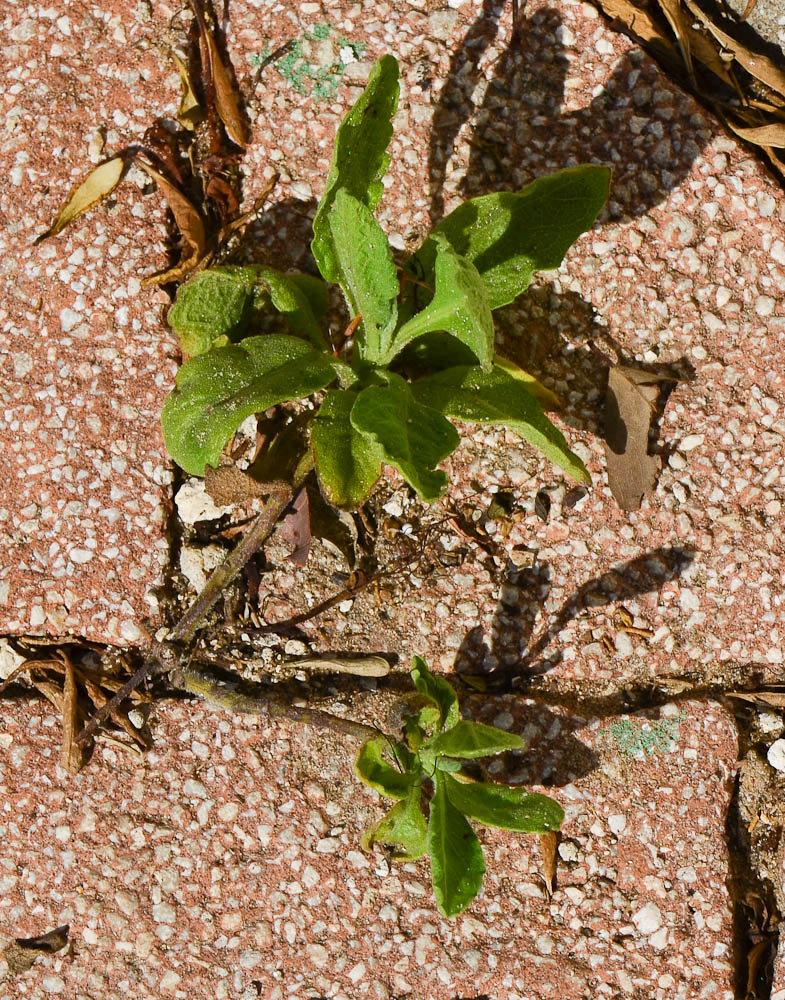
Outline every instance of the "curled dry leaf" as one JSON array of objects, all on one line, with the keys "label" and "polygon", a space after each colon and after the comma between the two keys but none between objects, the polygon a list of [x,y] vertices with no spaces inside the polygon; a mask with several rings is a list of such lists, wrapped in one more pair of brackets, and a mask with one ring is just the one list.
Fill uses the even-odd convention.
[{"label": "curled dry leaf", "polygon": [[653,409],[659,397],[659,385],[664,381],[673,381],[672,377],[653,374],[627,366],[617,365],[610,370],[605,402],[605,448],[609,485],[614,498],[623,510],[638,510],[643,496],[651,490],[655,483],[660,464],[659,458],[648,454],[649,433]]},{"label": "curled dry leaf", "polygon": [[542,859],[543,877],[548,897],[552,896],[555,887],[557,864],[557,850],[559,839],[558,833],[553,831],[537,835]]},{"label": "curled dry leaf", "polygon": [[66,203],[48,230],[35,240],[36,246],[45,239],[59,233],[71,222],[112,193],[121,179],[125,166],[125,159],[121,156],[116,156],[95,167],[70,194]]},{"label": "curled dry leaf", "polygon": [[195,267],[204,256],[206,248],[206,238],[203,220],[199,212],[174,184],[165,176],[141,159],[139,164],[156,182],[162,191],[179,229],[185,241],[191,249],[190,255],[183,254],[183,259],[173,268],[145,279],[143,284],[161,284],[180,280]]}]

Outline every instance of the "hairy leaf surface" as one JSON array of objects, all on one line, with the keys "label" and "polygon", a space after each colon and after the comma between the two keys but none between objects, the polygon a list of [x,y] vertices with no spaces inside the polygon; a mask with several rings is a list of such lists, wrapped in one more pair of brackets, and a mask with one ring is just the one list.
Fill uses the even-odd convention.
[{"label": "hairy leaf surface", "polygon": [[564,810],[555,800],[538,793],[528,793],[524,788],[480,782],[461,782],[447,774],[443,774],[441,780],[452,805],[462,813],[486,825],[528,833],[544,833],[559,829],[564,817]]},{"label": "hairy leaf surface", "polygon": [[358,431],[351,422],[350,415],[358,394],[353,391],[332,390],[326,394],[316,418],[311,422],[310,431],[316,469],[322,491],[330,502],[340,507],[349,508],[357,507],[365,500],[381,473],[383,451],[374,438]]},{"label": "hairy leaf surface", "polygon": [[436,792],[430,804],[427,840],[428,851],[431,857],[432,881],[434,892],[440,911],[448,917],[457,915],[467,907],[480,891],[485,868],[481,845],[465,816],[453,805],[447,794],[447,781],[455,781],[447,774],[437,770],[435,777]]}]

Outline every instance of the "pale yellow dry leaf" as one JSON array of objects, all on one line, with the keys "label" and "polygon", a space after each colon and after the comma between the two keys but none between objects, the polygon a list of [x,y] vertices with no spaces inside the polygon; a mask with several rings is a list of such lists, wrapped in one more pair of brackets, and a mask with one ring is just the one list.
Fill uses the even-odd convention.
[{"label": "pale yellow dry leaf", "polygon": [[182,91],[181,101],[176,116],[179,123],[188,130],[193,131],[196,124],[203,119],[203,112],[194,92],[187,66],[174,50],[172,56],[178,68],[180,76]]},{"label": "pale yellow dry leaf", "polygon": [[785,148],[785,124],[774,123],[757,127],[739,127],[728,120],[726,123],[738,137],[746,141],[760,146],[781,149]]},{"label": "pale yellow dry leaf", "polygon": [[71,192],[64,206],[49,229],[35,240],[36,245],[48,237],[58,234],[71,222],[112,193],[121,179],[126,164],[122,157],[117,156],[100,164],[90,171],[83,181]]}]

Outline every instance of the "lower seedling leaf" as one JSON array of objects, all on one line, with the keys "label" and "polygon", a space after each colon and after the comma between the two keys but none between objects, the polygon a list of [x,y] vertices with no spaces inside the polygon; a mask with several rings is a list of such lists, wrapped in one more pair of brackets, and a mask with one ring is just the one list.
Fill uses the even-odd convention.
[{"label": "lower seedling leaf", "polygon": [[316,418],[311,422],[310,431],[316,469],[322,491],[330,502],[340,507],[351,508],[358,507],[366,498],[380,475],[384,454],[382,448],[374,438],[358,431],[351,422],[350,415],[358,394],[352,391],[332,390],[326,394]]},{"label": "lower seedling leaf", "polygon": [[168,452],[183,469],[193,475],[203,475],[206,464],[217,466],[221,451],[235,430],[246,417],[284,401],[305,397],[327,386],[336,376],[329,357],[313,349],[301,339],[280,334],[247,338],[238,344],[217,348],[186,363],[177,374],[175,389],[167,399],[162,412],[162,427]]},{"label": "lower seedling leaf", "polygon": [[543,412],[539,403],[522,382],[497,365],[488,373],[477,366],[459,366],[442,371],[413,383],[412,391],[416,398],[451,418],[468,422],[500,425],[509,427],[538,449],[548,458],[580,482],[590,482],[590,477],[580,458],[570,450],[564,437]]},{"label": "lower seedling leaf", "polygon": [[190,357],[199,355],[209,350],[214,341],[223,336],[233,339],[233,335],[241,330],[253,299],[253,291],[256,280],[255,269],[248,267],[216,267],[199,273],[178,289],[176,300],[168,312],[167,321],[176,334],[184,354]]},{"label": "lower seedling leaf", "polygon": [[[386,748],[380,739],[370,739],[362,746],[355,760],[355,773],[364,783],[390,798],[405,799],[415,784],[419,785],[419,774],[412,771],[402,771],[392,766],[383,759],[383,754]],[[404,751],[408,754],[405,747],[399,747],[399,753]]]},{"label": "lower seedling leaf", "polygon": [[407,797],[395,805],[381,821],[363,835],[360,845],[366,850],[371,850],[374,843],[378,842],[393,847],[393,858],[397,860],[415,860],[425,855],[428,850],[426,819],[420,807],[421,787],[419,781],[409,791]]},{"label": "lower seedling leaf", "polygon": [[485,868],[482,850],[479,840],[464,816],[451,802],[447,793],[447,783],[455,780],[448,774],[437,770],[434,776],[436,791],[430,805],[427,841],[431,861],[433,890],[440,910],[447,917],[454,916],[463,911],[479,893]]},{"label": "lower seedling leaf", "polygon": [[380,446],[387,462],[397,468],[422,499],[432,503],[440,497],[447,485],[447,474],[435,467],[458,446],[460,439],[456,429],[440,413],[415,399],[410,387],[401,377],[388,373],[388,384],[384,386],[369,386],[360,392],[351,412],[351,423],[357,431],[370,437]]},{"label": "lower seedling leaf", "polygon": [[559,829],[564,817],[563,809],[555,800],[538,793],[529,793],[523,788],[480,782],[462,782],[445,773],[442,781],[450,801],[455,808],[466,815],[486,825],[528,833],[544,833]]}]

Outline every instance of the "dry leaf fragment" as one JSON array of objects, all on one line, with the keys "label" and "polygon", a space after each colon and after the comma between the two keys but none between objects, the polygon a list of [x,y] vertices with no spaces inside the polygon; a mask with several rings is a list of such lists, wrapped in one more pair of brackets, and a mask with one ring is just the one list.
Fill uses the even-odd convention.
[{"label": "dry leaf fragment", "polygon": [[738,127],[728,120],[726,123],[738,137],[744,140],[760,146],[780,149],[785,148],[785,124],[772,124],[755,127]]},{"label": "dry leaf fragment", "polygon": [[776,708],[785,708],[785,692],[765,691],[758,691],[754,692],[727,692],[728,696],[737,699],[754,703],[761,703]]},{"label": "dry leaf fragment", "polygon": [[123,156],[116,156],[96,166],[70,194],[64,206],[49,229],[35,240],[35,246],[47,238],[58,234],[71,222],[112,193],[121,179],[126,164]]},{"label": "dry leaf fragment", "polygon": [[189,131],[193,131],[195,127],[203,118],[203,112],[194,92],[187,66],[177,53],[173,51],[172,56],[177,66],[180,76],[182,91],[181,101],[176,115],[178,122]]},{"label": "dry leaf fragment", "polygon": [[206,245],[206,238],[204,226],[201,216],[191,203],[171,181],[145,161],[140,160],[140,165],[156,182],[161,189],[178,227],[185,241],[191,249],[191,254],[183,259],[173,268],[145,279],[142,284],[161,284],[179,280],[196,266],[205,253]]},{"label": "dry leaf fragment", "polygon": [[388,661],[379,656],[371,655],[351,659],[343,657],[330,656],[317,659],[298,660],[293,663],[298,669],[334,673],[343,673],[363,677],[381,677],[389,675],[390,667]]},{"label": "dry leaf fragment", "polygon": [[5,946],[0,954],[9,967],[5,979],[22,974],[31,968],[39,954],[52,954],[64,948],[68,943],[70,925],[62,925],[40,936],[28,938],[17,938]]},{"label": "dry leaf fragment", "polygon": [[542,872],[548,898],[552,896],[555,886],[557,863],[558,832],[551,831],[546,833],[538,835],[543,870]]},{"label": "dry leaf fragment", "polygon": [[279,538],[292,548],[289,560],[298,566],[304,566],[307,561],[312,542],[309,500],[307,489],[303,487],[294,500],[287,515],[283,518],[276,532]]},{"label": "dry leaf fragment", "polygon": [[60,766],[69,773],[76,774],[81,768],[83,761],[82,749],[77,743],[75,738],[78,731],[78,694],[74,669],[73,665],[67,657],[63,656],[65,670],[63,696],[62,720],[63,732],[60,759]]},{"label": "dry leaf fragment", "polygon": [[659,457],[648,455],[648,444],[652,413],[659,394],[659,383],[673,380],[667,376],[657,375],[627,366],[617,365],[610,370],[605,402],[605,450],[610,490],[622,510],[639,510],[643,497],[654,485],[660,465]]}]

